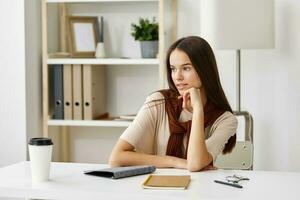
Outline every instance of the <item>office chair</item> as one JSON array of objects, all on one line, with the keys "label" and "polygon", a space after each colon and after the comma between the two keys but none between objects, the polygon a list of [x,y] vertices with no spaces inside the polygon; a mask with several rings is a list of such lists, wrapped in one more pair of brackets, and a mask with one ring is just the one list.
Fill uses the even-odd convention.
[{"label": "office chair", "polygon": [[217,168],[224,169],[233,169],[252,170],[253,168],[253,120],[251,114],[245,111],[241,111],[243,112],[235,112],[233,113],[237,116],[243,116],[245,120],[245,141],[237,141],[235,146],[231,153],[226,154],[224,155],[222,154],[218,156],[214,164]]}]

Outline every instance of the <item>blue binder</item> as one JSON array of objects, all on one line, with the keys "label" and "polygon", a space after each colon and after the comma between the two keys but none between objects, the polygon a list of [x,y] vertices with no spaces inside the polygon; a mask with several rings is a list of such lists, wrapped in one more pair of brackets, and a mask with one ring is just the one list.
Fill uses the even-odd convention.
[{"label": "blue binder", "polygon": [[53,112],[52,119],[64,119],[64,108],[63,89],[63,65],[52,65],[50,68],[50,76],[53,76],[49,79],[52,80],[52,90],[53,96],[51,102],[53,106]]}]

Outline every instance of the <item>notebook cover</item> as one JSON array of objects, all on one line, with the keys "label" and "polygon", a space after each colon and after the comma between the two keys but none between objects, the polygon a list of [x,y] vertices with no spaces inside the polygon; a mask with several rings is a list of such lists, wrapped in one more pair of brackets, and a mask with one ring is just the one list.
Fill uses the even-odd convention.
[{"label": "notebook cover", "polygon": [[84,174],[98,176],[102,177],[106,177],[116,179],[133,176],[144,174],[146,174],[154,172],[156,170],[155,166],[130,166],[128,167],[120,167],[110,168],[98,170],[93,170],[85,171]]},{"label": "notebook cover", "polygon": [[190,182],[190,175],[149,175],[147,179],[144,182],[142,186],[146,189],[186,189],[188,186]]}]

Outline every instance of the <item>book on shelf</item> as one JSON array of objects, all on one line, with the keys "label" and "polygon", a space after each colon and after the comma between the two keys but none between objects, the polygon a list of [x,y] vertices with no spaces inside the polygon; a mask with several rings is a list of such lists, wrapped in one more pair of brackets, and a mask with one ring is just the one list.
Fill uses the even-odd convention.
[{"label": "book on shelf", "polygon": [[70,53],[66,52],[51,52],[53,53],[49,53],[48,56],[50,58],[70,58]]},{"label": "book on shelf", "polygon": [[191,180],[190,175],[149,175],[143,183],[142,186],[145,189],[169,189],[182,190],[187,189]]},{"label": "book on shelf", "polygon": [[105,73],[105,67],[103,66],[97,66],[93,67],[92,65],[83,65],[82,69],[83,77],[82,75],[83,81],[82,79],[83,85],[83,119],[86,120],[91,120],[96,119],[105,114],[106,114],[106,94]]},{"label": "book on shelf", "polygon": [[63,65],[51,65],[49,70],[50,74],[50,86],[52,91],[52,95],[50,95],[50,104],[53,105],[49,107],[53,107],[53,111],[52,118],[55,119],[64,119],[64,105],[63,86]]},{"label": "book on shelf", "polygon": [[73,96],[72,87],[73,83],[72,78],[72,65],[66,64],[63,67],[63,87],[64,105],[64,119],[67,120],[73,119]]},{"label": "book on shelf", "polygon": [[73,65],[73,86],[73,119],[78,120],[82,120],[83,118],[82,109],[83,111],[82,102],[82,66],[80,65]]}]

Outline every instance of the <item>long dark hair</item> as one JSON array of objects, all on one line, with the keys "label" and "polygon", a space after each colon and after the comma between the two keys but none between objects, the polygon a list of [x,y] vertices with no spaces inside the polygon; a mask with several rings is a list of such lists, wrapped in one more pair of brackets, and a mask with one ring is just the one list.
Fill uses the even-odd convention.
[{"label": "long dark hair", "polygon": [[[190,37],[185,37],[178,40],[171,45],[168,51],[166,56],[167,76],[168,84],[170,89],[174,91],[178,91],[177,90],[171,76],[171,71],[169,59],[172,52],[177,49],[186,53],[195,69],[201,81],[206,93],[208,101],[212,102],[216,106],[220,109],[231,112],[232,114],[232,110],[223,90],[220,80],[215,57],[212,49],[206,40],[200,37],[196,36],[188,36]],[[223,153],[227,153],[231,151],[235,145],[236,141],[236,133],[230,137],[224,148]]]}]

